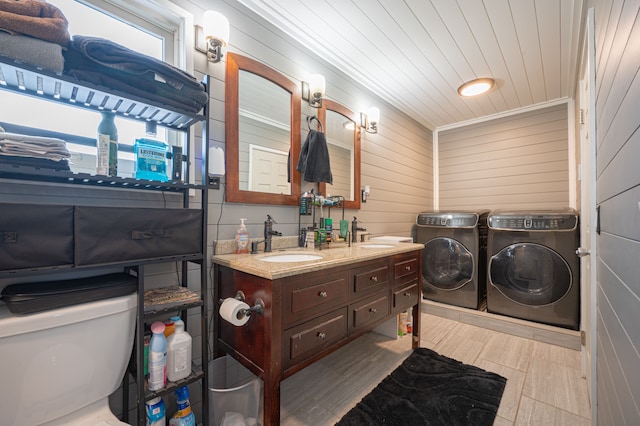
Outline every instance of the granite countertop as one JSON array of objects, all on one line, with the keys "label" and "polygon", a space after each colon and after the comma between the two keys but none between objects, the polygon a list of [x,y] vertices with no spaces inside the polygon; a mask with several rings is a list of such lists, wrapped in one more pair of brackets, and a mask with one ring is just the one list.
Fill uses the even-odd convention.
[{"label": "granite countertop", "polygon": [[[349,264],[388,256],[423,249],[424,244],[408,243],[388,243],[366,242],[364,243],[352,243],[350,248],[346,243],[340,243],[321,250],[317,249],[295,248],[274,249],[269,253],[260,252],[256,254],[226,254],[216,255],[211,258],[214,263],[240,271],[272,280],[285,277]],[[260,259],[270,256],[284,255],[285,254],[303,254],[321,256],[321,259],[304,261],[288,262],[268,262]],[[384,244],[385,248],[364,248],[364,246],[372,246]]]}]

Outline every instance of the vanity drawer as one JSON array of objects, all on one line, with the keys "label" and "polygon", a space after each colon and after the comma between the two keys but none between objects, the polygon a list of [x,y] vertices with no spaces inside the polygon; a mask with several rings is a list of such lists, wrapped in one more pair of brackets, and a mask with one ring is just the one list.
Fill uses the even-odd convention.
[{"label": "vanity drawer", "polygon": [[289,346],[284,350],[285,355],[284,366],[286,368],[316,354],[324,349],[341,340],[347,336],[347,308],[344,307],[340,309],[293,328],[289,330],[285,331],[283,342]]},{"label": "vanity drawer", "polygon": [[389,282],[388,277],[389,273],[389,269],[387,261],[382,262],[374,262],[361,267],[355,268],[351,270],[352,284],[352,299],[366,295],[380,290],[389,286]]},{"label": "vanity drawer", "polygon": [[387,317],[390,313],[389,293],[388,292],[381,292],[360,302],[350,305],[349,309],[350,311],[349,332],[350,334],[357,331],[362,328],[379,322]]},{"label": "vanity drawer", "polygon": [[392,291],[392,313],[401,312],[412,306],[416,305],[419,301],[420,293],[418,285],[418,282],[414,282],[414,283]]},{"label": "vanity drawer", "polygon": [[348,298],[348,277],[346,269],[335,272],[306,274],[302,276],[289,278],[285,286],[285,293],[284,318],[285,324],[290,326],[336,308],[347,304]]},{"label": "vanity drawer", "polygon": [[394,277],[394,286],[402,285],[418,279],[419,267],[419,259],[413,255],[411,258],[402,258],[398,259],[393,263]]}]

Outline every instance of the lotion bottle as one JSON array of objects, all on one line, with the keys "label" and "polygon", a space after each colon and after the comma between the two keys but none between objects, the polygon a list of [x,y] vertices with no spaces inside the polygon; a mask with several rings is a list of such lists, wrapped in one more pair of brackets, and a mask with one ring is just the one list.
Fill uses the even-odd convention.
[{"label": "lotion bottle", "polygon": [[246,218],[241,218],[241,223],[239,229],[237,230],[236,237],[237,247],[235,253],[248,253],[249,236],[248,231],[245,224]]},{"label": "lotion bottle", "polygon": [[158,321],[151,324],[151,330],[153,334],[150,342],[148,368],[149,369],[148,388],[151,391],[161,390],[166,384],[166,369],[167,341],[164,332],[165,327],[164,323]]},{"label": "lotion bottle", "polygon": [[186,332],[184,323],[180,318],[174,322],[175,328],[174,333],[170,335],[167,341],[167,379],[173,382],[187,377],[191,372],[192,350],[192,339],[188,332]]}]

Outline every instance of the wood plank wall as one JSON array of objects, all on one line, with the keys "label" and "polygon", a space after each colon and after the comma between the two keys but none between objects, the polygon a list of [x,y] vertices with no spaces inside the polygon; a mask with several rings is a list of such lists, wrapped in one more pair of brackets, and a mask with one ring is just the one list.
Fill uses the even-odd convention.
[{"label": "wood plank wall", "polygon": [[[310,73],[324,74],[327,83],[326,96],[356,112],[365,111],[370,106],[378,106],[382,112],[378,134],[363,134],[361,143],[362,157],[361,184],[371,186],[371,195],[358,211],[345,211],[345,218],[350,220],[356,215],[363,226],[374,235],[410,236],[417,213],[433,206],[433,180],[432,133],[404,114],[399,112],[349,77],[318,58],[310,51],[236,1],[224,1],[215,8],[227,16],[231,25],[230,45],[226,50],[241,54],[262,62],[294,81],[307,80]],[[223,199],[223,191],[210,191],[209,230],[210,242],[234,238],[241,217],[246,217],[250,238],[262,237],[263,225],[267,212],[277,223],[273,228],[290,237],[298,234],[298,211],[297,207],[226,203]],[[194,65],[198,73],[212,75],[212,130],[210,144],[224,147],[224,63],[214,64],[207,63],[203,54],[196,53]],[[197,16],[210,7],[205,0],[174,1]],[[306,137],[306,115],[317,115],[317,111],[302,101],[302,139]],[[303,191],[314,187],[309,183],[303,183]],[[331,210],[335,220],[341,214]]]},{"label": "wood plank wall", "polygon": [[597,322],[597,420],[593,423],[603,426],[627,424],[638,424],[640,417],[640,303],[640,225],[639,201],[640,197],[640,169],[637,164],[640,157],[640,115],[637,110],[640,97],[640,69],[639,56],[640,22],[637,18],[640,14],[640,4],[629,1],[592,1],[595,8],[597,153],[596,160],[597,175],[596,196],[600,211],[601,234],[597,236]]},{"label": "wood plank wall", "polygon": [[500,208],[525,210],[563,208],[569,206],[568,136],[567,103],[557,105],[443,131],[438,132],[439,202],[439,210],[460,209],[493,209]]}]

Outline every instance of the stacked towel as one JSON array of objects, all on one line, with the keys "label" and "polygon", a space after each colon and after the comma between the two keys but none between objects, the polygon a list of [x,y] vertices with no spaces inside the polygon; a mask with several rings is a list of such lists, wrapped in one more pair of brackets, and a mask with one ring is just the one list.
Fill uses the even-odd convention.
[{"label": "stacked towel", "polygon": [[33,136],[6,132],[0,126],[0,162],[5,163],[69,170],[68,160],[71,156],[66,146],[66,142],[60,139],[54,138]]},{"label": "stacked towel", "polygon": [[63,53],[65,60],[65,73],[87,82],[128,93],[134,96],[154,101],[191,112],[197,113],[204,105],[208,99],[203,85],[191,75],[173,66],[162,61],[129,49],[121,45],[105,39],[94,37],[75,35],[67,51]]},{"label": "stacked towel", "polygon": [[0,31],[0,55],[16,61],[61,74],[64,68],[64,59],[62,53],[62,47],[58,44],[23,35],[13,35]]},{"label": "stacked towel", "polygon": [[66,18],[56,6],[39,0],[0,0],[0,29],[12,34],[19,34],[26,35],[54,43],[58,44],[63,47],[66,47],[70,39],[68,31],[68,22]]}]

